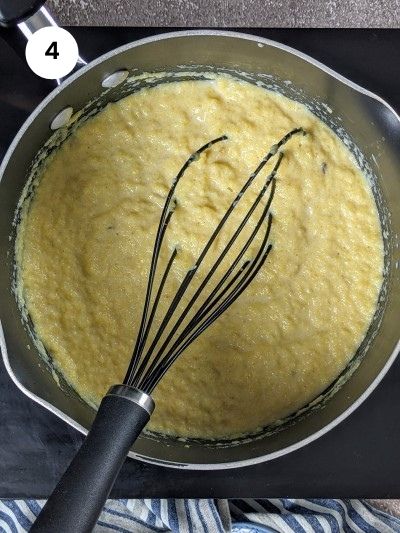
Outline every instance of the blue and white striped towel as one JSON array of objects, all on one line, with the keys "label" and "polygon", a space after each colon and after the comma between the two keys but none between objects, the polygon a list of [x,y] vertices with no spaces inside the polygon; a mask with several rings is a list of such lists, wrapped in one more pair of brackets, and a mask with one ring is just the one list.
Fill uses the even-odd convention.
[{"label": "blue and white striped towel", "polygon": [[[400,532],[400,520],[373,508],[361,500],[315,499],[271,499],[265,500],[253,499],[216,500],[208,499],[133,499],[129,500],[108,500],[95,528],[94,533],[109,533],[113,532],[128,533],[169,533],[278,533],[387,533]],[[44,502],[39,500],[1,500],[0,505],[0,533],[20,533],[28,531]]]}]

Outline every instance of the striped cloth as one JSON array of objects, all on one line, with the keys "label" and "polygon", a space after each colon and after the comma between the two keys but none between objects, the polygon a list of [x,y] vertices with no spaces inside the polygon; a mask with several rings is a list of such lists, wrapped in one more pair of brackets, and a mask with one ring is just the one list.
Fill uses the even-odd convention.
[{"label": "striped cloth", "polygon": [[[117,532],[124,533],[152,533],[156,532],[191,533],[278,533],[339,533],[343,532],[370,533],[387,533],[400,532],[400,519],[391,516],[372,507],[360,500],[316,499],[256,499],[213,500],[209,499],[131,499],[129,500],[108,500],[94,530],[95,533]],[[0,500],[0,533],[26,533],[43,505],[44,500]]]}]

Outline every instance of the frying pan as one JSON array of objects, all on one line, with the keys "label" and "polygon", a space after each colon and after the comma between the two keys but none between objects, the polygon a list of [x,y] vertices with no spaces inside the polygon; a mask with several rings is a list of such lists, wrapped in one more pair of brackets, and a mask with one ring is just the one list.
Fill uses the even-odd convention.
[{"label": "frying pan", "polygon": [[[233,442],[204,442],[197,440],[186,442],[158,435],[142,434],[128,456],[152,463],[187,469],[222,469],[254,464],[275,458],[305,445],[330,430],[359,406],[379,383],[395,359],[399,348],[400,284],[400,119],[395,110],[378,96],[359,86],[306,55],[279,43],[240,33],[201,30],[175,32],[136,41],[105,54],[69,77],[44,100],[23,125],[9,149],[0,168],[0,245],[4,259],[0,265],[1,322],[2,326],[1,345],[4,363],[11,378],[24,393],[83,433],[87,433],[95,414],[66,383],[56,384],[50,362],[43,361],[33,347],[28,325],[23,321],[12,290],[15,211],[33,161],[53,132],[51,128],[55,117],[67,107],[76,111],[86,107],[87,114],[136,90],[126,80],[116,86],[105,89],[104,83],[114,73],[124,71],[131,73],[168,72],[188,77],[208,70],[226,72],[254,83],[258,83],[304,103],[347,144],[370,181],[378,208],[383,231],[385,251],[385,276],[377,310],[370,328],[354,358],[335,383],[309,405],[278,425],[266,428],[254,437]],[[9,11],[5,22],[12,23],[16,17]],[[22,9],[18,15],[19,21],[27,16],[27,11]],[[27,2],[31,11],[41,2]],[[29,26],[30,18],[24,21]]]}]

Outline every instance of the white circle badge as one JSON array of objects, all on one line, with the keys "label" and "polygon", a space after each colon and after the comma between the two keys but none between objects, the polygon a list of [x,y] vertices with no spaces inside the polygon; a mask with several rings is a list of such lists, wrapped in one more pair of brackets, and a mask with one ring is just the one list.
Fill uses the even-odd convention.
[{"label": "white circle badge", "polygon": [[27,62],[32,71],[40,77],[48,79],[58,79],[63,77],[70,73],[76,65],[79,55],[78,46],[74,37],[67,31],[59,27],[48,26],[41,29],[32,34],[28,40],[25,53]]}]

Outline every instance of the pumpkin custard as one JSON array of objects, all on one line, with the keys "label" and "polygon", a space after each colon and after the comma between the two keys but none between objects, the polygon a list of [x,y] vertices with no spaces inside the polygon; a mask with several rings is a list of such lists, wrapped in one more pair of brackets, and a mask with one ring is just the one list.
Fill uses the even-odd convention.
[{"label": "pumpkin custard", "polygon": [[[301,104],[252,84],[218,75],[212,80],[177,81],[143,89],[112,104],[82,124],[49,158],[18,230],[17,249],[19,290],[38,337],[52,358],[55,367],[86,401],[96,406],[110,386],[121,382],[129,362],[141,316],[154,239],[164,201],[173,180],[187,158],[206,142],[225,134],[228,138],[207,150],[190,167],[176,190],[176,208],[167,231],[161,264],[176,246],[179,250],[162,305],[164,309],[232,200],[273,144],[294,128],[302,127],[308,134],[293,136],[283,148],[284,156],[277,177],[275,196],[272,203],[273,221],[270,238],[273,248],[264,266],[240,298],[180,356],[153,392],[156,407],[149,429],[183,437],[224,438],[249,433],[291,414],[319,395],[341,372],[354,355],[372,321],[382,281],[383,243],[377,210],[369,184],[346,147],[329,128]],[[276,161],[276,155],[265,167],[238,206],[214,248],[221,249],[262,186]],[[200,278],[212,262],[205,261]]]}]

